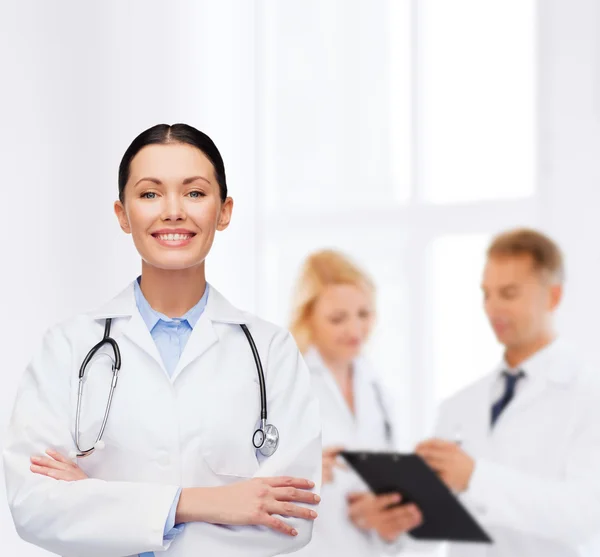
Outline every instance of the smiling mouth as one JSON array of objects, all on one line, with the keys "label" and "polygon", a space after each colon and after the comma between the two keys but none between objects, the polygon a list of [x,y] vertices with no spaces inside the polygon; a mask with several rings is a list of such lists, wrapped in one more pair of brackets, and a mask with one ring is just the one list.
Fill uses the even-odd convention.
[{"label": "smiling mouth", "polygon": [[196,235],[193,233],[170,233],[166,234],[160,233],[162,234],[152,234],[152,236],[160,240],[165,241],[183,241],[188,240],[194,237]]}]

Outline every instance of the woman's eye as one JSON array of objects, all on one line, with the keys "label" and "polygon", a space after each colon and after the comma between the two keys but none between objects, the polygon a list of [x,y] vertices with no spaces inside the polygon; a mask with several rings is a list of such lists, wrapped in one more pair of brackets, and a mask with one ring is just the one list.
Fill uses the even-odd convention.
[{"label": "woman's eye", "polygon": [[141,197],[144,198],[149,199],[153,199],[156,197],[156,193],[154,192],[144,192]]},{"label": "woman's eye", "polygon": [[191,191],[189,194],[190,197],[194,198],[198,198],[203,197],[205,196],[204,192],[195,190],[196,191]]}]

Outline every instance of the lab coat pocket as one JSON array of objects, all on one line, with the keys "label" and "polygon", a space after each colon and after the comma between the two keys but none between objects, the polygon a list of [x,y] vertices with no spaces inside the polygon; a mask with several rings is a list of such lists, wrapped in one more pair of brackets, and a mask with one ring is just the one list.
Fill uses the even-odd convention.
[{"label": "lab coat pocket", "polygon": [[256,473],[259,466],[252,438],[260,413],[260,395],[258,382],[248,379],[240,383],[230,384],[222,391],[220,398],[216,396],[206,403],[206,411],[204,423],[200,425],[199,448],[204,459],[213,473],[219,476],[231,476],[241,478],[252,478]]}]

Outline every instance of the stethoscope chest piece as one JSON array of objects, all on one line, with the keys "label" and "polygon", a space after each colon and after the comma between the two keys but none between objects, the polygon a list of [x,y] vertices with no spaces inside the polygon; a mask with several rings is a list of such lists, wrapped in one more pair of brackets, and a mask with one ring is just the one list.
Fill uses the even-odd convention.
[{"label": "stethoscope chest piece", "polygon": [[263,456],[268,457],[274,454],[278,448],[279,440],[279,433],[276,427],[271,424],[263,424],[254,432],[253,439],[253,445]]}]

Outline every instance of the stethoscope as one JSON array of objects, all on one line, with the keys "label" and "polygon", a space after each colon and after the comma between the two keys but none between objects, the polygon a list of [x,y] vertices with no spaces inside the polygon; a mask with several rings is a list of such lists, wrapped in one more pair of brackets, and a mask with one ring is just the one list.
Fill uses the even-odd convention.
[{"label": "stethoscope", "polygon": [[[70,453],[71,458],[88,456],[96,450],[102,450],[106,444],[102,440],[110,412],[114,393],[117,385],[121,362],[120,350],[117,342],[110,335],[112,318],[107,318],[105,323],[104,336],[88,353],[81,365],[79,372],[79,378],[75,427],[75,442],[77,450]],[[83,450],[80,445],[80,419],[86,370],[90,362],[99,350],[105,346],[109,346],[113,350],[112,367],[113,376],[104,415],[98,435],[92,447]],[[259,382],[261,407],[260,422],[252,437],[253,446],[264,456],[268,457],[274,454],[278,447],[279,441],[279,433],[276,427],[267,421],[267,404],[265,379],[260,356],[252,336],[246,325],[239,324],[245,334],[252,351],[256,366]]]}]

